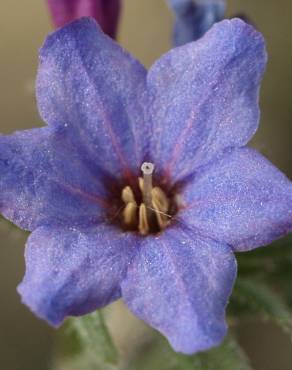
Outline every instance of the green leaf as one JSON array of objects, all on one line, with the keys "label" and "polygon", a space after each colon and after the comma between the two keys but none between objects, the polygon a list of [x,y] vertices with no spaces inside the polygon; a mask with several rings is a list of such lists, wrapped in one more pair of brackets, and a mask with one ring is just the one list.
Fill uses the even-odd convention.
[{"label": "green leaf", "polygon": [[194,357],[194,370],[252,370],[251,366],[247,357],[243,350],[239,345],[235,339],[230,335],[223,341],[222,345],[207,352],[201,353]]},{"label": "green leaf", "polygon": [[249,278],[252,274],[259,277],[270,278],[274,281],[278,276],[285,275],[285,277],[292,277],[292,234],[274,242],[270,245],[263,248],[259,248],[249,252],[250,253],[237,253],[237,257],[239,268],[239,275],[247,275]]},{"label": "green leaf", "polygon": [[97,311],[93,313],[79,318],[73,318],[67,321],[66,334],[64,340],[63,352],[54,369],[58,370],[78,370],[82,369],[91,370],[117,370],[118,354],[104,321],[103,316],[101,311]]},{"label": "green leaf", "polygon": [[243,351],[234,339],[230,336],[226,338],[222,345],[209,351],[190,356],[180,354],[173,351],[165,339],[161,336],[143,349],[143,350],[137,357],[132,365],[131,370],[139,369],[140,370],[216,370],[252,370],[252,369],[246,356]]},{"label": "green leaf", "polygon": [[266,318],[272,320],[282,328],[292,339],[292,314],[289,308],[273,290],[264,284],[254,280],[246,278],[238,278],[237,282],[234,289],[230,306],[230,311],[234,313],[235,315],[239,313],[257,313],[262,315]]},{"label": "green leaf", "polygon": [[118,358],[118,354],[110,335],[105,324],[101,311],[95,311],[94,313],[79,318],[71,319],[72,321],[71,325],[75,330],[79,338],[82,345],[85,349],[90,349],[96,354],[98,353],[99,360],[106,363],[116,363]]},{"label": "green leaf", "polygon": [[158,334],[154,336],[152,341],[142,348],[140,352],[136,354],[136,356],[132,362],[129,370],[137,370],[135,369],[144,370],[194,370],[193,361],[193,356],[185,356],[181,354],[174,352],[170,346],[165,338]]},{"label": "green leaf", "polygon": [[245,278],[251,278],[273,287],[281,296],[286,303],[292,308],[292,283],[291,285],[292,277],[292,233],[283,238],[274,242],[270,245],[263,248],[259,248],[249,252],[250,253],[237,253],[238,267],[239,276]]}]

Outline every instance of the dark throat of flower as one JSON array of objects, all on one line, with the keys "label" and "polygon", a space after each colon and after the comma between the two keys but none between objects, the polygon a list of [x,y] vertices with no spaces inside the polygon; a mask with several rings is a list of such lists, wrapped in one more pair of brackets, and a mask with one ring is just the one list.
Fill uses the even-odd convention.
[{"label": "dark throat of flower", "polygon": [[[137,231],[142,235],[157,233],[163,230],[170,224],[172,216],[173,203],[162,189],[158,186],[153,186],[153,181],[154,165],[149,162],[144,162],[141,167],[143,177],[138,177],[138,187],[142,197],[137,197],[130,186],[125,186],[122,190],[121,196],[124,206],[122,217],[123,225],[128,229]],[[141,198],[141,202],[139,205],[136,199]]]}]

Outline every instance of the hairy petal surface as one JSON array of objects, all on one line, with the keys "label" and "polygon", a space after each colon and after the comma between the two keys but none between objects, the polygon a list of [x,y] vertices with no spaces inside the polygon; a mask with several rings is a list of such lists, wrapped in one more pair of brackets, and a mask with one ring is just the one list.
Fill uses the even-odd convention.
[{"label": "hairy petal surface", "polygon": [[58,326],[67,315],[83,315],[107,304],[120,297],[120,291],[119,284],[125,273],[132,256],[135,236],[129,233],[122,233],[109,226],[99,225],[99,227],[78,229],[72,228],[62,228],[40,227],[32,233],[28,240],[25,253],[26,271],[24,278],[18,289],[23,301],[34,313],[54,326]]},{"label": "hairy petal surface", "polygon": [[132,312],[165,335],[175,350],[188,354],[207,349],[218,344],[226,334],[225,309],[236,274],[236,262],[233,254],[229,246],[206,239],[192,233],[187,233],[178,227],[168,229],[158,237],[148,237],[144,239],[128,271],[127,276],[122,283],[122,296]]},{"label": "hairy petal surface", "polygon": [[211,27],[214,23],[223,20],[226,8],[225,0],[168,0],[169,5],[175,14],[175,23],[173,35],[173,42],[176,47],[198,39],[204,35]]},{"label": "hairy petal surface", "polygon": [[97,223],[103,217],[105,210],[110,207],[104,199],[107,194],[96,167],[83,156],[78,147],[73,147],[68,137],[67,129],[52,129],[48,127],[18,132],[11,135],[0,135],[0,211],[7,218],[23,229],[33,230],[38,226],[44,224],[58,225],[63,224],[76,225]]},{"label": "hairy petal surface", "polygon": [[72,136],[72,141],[80,144],[92,159],[111,175],[119,178],[128,176],[130,170],[137,170],[142,163],[141,154],[142,149],[138,144],[144,136],[143,111],[141,104],[146,73],[144,67],[135,60],[116,43],[102,32],[94,20],[86,17],[74,22],[49,36],[40,52],[40,63],[37,81],[37,97],[40,114],[47,123],[52,126],[67,126]]},{"label": "hairy petal surface", "polygon": [[116,37],[117,25],[121,7],[120,0],[47,0],[48,6],[51,13],[54,24],[58,27],[64,26],[66,24],[81,17],[90,16],[96,19],[105,33],[112,37]]},{"label": "hairy petal surface", "polygon": [[160,165],[172,179],[179,179],[193,172],[199,166],[211,160],[216,154],[228,147],[241,146],[247,143],[257,129],[259,117],[258,99],[259,87],[266,61],[266,56],[263,38],[255,29],[238,19],[223,21],[214,25],[200,40],[172,50],[158,60],[150,70],[148,76],[148,89],[153,100],[153,107],[150,113],[152,126],[152,143],[151,148],[154,162]]},{"label": "hairy petal surface", "polygon": [[232,245],[235,251],[244,251],[267,244],[280,237],[292,230],[292,182],[265,158],[255,150],[247,148],[228,150],[223,156],[199,171],[194,176],[193,180],[185,189],[183,196],[187,208],[180,214],[181,220],[202,233],[222,242]]}]

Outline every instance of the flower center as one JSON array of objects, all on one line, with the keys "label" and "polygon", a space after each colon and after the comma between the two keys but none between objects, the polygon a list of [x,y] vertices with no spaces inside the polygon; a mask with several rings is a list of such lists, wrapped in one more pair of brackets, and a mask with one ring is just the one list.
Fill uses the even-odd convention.
[{"label": "flower center", "polygon": [[165,229],[170,223],[176,207],[172,198],[168,197],[165,192],[158,186],[153,186],[152,180],[154,169],[154,165],[148,162],[144,162],[141,167],[141,169],[143,176],[138,178],[138,187],[140,194],[137,195],[130,186],[126,186],[122,189],[121,198],[124,204],[124,208],[122,212],[122,223],[125,228],[131,230],[137,230],[140,234],[145,235],[152,233],[157,233]]}]

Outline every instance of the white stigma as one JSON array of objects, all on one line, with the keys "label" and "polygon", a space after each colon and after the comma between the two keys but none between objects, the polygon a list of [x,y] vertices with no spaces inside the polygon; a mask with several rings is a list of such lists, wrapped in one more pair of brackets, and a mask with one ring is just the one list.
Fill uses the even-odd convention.
[{"label": "white stigma", "polygon": [[144,162],[141,167],[141,170],[143,174],[144,183],[143,190],[143,201],[145,205],[148,210],[152,208],[152,175],[154,171],[154,164],[153,164],[149,162]]},{"label": "white stigma", "polygon": [[150,162],[144,162],[141,167],[141,171],[142,171],[144,176],[147,175],[145,176],[149,175],[152,175],[154,171],[154,164]]}]

